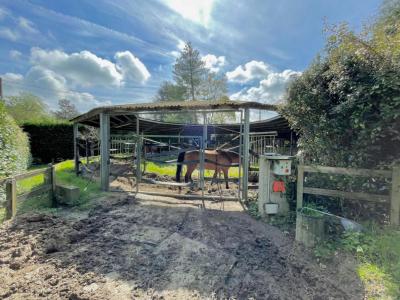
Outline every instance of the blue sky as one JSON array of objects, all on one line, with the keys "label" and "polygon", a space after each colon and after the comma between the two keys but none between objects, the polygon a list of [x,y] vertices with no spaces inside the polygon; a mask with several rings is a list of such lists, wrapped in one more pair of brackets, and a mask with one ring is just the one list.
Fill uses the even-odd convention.
[{"label": "blue sky", "polygon": [[239,1],[217,0],[144,0],[140,1],[116,0],[66,0],[8,0],[0,0],[0,75],[3,79],[5,95],[17,94],[21,91],[29,91],[42,97],[54,109],[59,98],[67,98],[74,102],[81,111],[100,105],[151,101],[162,81],[171,79],[171,70],[177,54],[185,41],[189,40],[200,52],[208,68],[220,76],[227,76],[230,98],[274,103],[279,102],[287,82],[303,71],[323,48],[325,36],[323,32],[324,23],[334,24],[345,21],[358,32],[364,23],[376,17],[381,1],[373,0],[255,0]]}]

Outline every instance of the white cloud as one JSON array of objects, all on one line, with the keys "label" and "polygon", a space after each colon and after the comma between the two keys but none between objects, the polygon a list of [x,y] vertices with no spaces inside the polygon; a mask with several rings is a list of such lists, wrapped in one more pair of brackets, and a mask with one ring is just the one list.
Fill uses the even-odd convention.
[{"label": "white cloud", "polygon": [[278,103],[282,101],[288,83],[293,79],[302,73],[291,70],[286,70],[280,73],[274,72],[269,73],[266,78],[260,81],[258,86],[255,87],[245,88],[238,92],[230,96],[231,99],[236,100],[241,100],[254,101],[266,103]]},{"label": "white cloud", "polygon": [[56,108],[59,99],[66,98],[75,104],[80,110],[86,110],[94,106],[105,105],[110,105],[111,101],[98,101],[91,93],[73,91],[68,88],[67,80],[62,76],[48,69],[38,66],[34,66],[23,76],[22,74],[8,73],[0,75],[4,80],[4,89],[7,95],[16,95],[22,91],[26,92],[30,92],[40,97],[46,101],[52,109]]},{"label": "white cloud", "polygon": [[17,59],[21,58],[22,54],[20,51],[16,50],[10,50],[9,53],[10,58],[14,59],[15,60],[19,60]]},{"label": "white cloud", "polygon": [[143,83],[145,83],[151,76],[145,65],[136,57],[132,53],[128,51],[118,52],[115,55],[117,66],[122,72],[124,79],[127,80],[137,81]]},{"label": "white cloud", "polygon": [[208,26],[211,18],[211,13],[213,8],[214,0],[193,0],[189,1],[185,0],[164,0],[163,2],[173,10],[179,14],[184,18],[196,23],[197,23],[206,27]]},{"label": "white cloud", "polygon": [[31,63],[46,68],[55,72],[61,74],[76,85],[85,86],[94,86],[98,85],[107,86],[122,86],[125,82],[134,81],[143,83],[148,80],[150,74],[144,64],[129,51],[121,52],[116,53],[115,57],[117,61],[117,64],[105,59],[99,57],[88,51],[82,51],[78,53],[68,54],[59,50],[54,50],[48,51],[38,48],[31,48]]},{"label": "white cloud", "polygon": [[205,68],[209,69],[211,72],[218,73],[223,66],[224,66],[226,61],[225,56],[220,56],[218,57],[212,54],[207,54],[201,58],[202,60],[205,64]]},{"label": "white cloud", "polygon": [[35,27],[33,23],[29,20],[23,17],[19,17],[18,20],[18,26],[24,31],[30,33],[36,33],[38,32]]},{"label": "white cloud", "polygon": [[0,20],[4,19],[7,14],[8,14],[8,12],[4,7],[0,7]]},{"label": "white cloud", "polygon": [[246,83],[255,79],[259,79],[263,78],[268,75],[272,71],[270,66],[261,61],[252,60],[244,65],[245,66],[239,65],[235,70],[226,73],[227,79],[231,82]]},{"label": "white cloud", "polygon": [[178,58],[180,55],[181,51],[185,48],[186,44],[183,40],[179,39],[177,39],[178,43],[176,47],[177,47],[178,51],[176,50],[170,51],[169,54],[175,58]]},{"label": "white cloud", "polygon": [[17,41],[19,39],[19,35],[18,32],[12,30],[6,27],[0,27],[0,38],[3,38],[9,40],[13,42]]},{"label": "white cloud", "polygon": [[56,72],[62,74],[76,84],[84,86],[99,85],[111,85],[118,86],[122,84],[123,76],[117,69],[115,64],[105,59],[100,58],[88,51],[82,51],[78,53],[67,54],[67,53],[57,50],[48,51],[38,48],[33,48],[31,51],[31,61],[32,63],[46,68]]},{"label": "white cloud", "polygon": [[179,38],[177,48],[181,51],[185,48],[186,44],[186,42],[180,39]]},{"label": "white cloud", "polygon": [[[85,110],[100,105],[110,105],[111,101],[98,101],[92,94],[73,90],[78,87],[101,86],[105,88],[109,88],[115,86],[122,87],[125,83],[134,82],[144,83],[150,78],[150,74],[143,63],[129,51],[117,52],[115,55],[115,62],[101,58],[88,51],[84,51],[77,53],[68,54],[59,50],[45,50],[38,48],[31,48],[30,62],[31,66],[25,75],[12,73],[7,73],[3,75],[4,81],[4,89],[7,95],[13,95],[23,91],[31,92],[43,98],[48,103],[51,108],[55,108],[59,99],[66,98],[74,102],[80,110]],[[9,52],[11,57],[17,58],[22,54],[15,49]]]}]

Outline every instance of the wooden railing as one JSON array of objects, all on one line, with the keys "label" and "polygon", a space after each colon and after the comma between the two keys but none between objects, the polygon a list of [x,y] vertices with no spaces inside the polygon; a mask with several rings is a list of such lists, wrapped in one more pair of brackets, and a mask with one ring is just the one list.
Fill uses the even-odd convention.
[{"label": "wooden railing", "polygon": [[[386,203],[390,203],[390,222],[394,225],[399,225],[400,221],[400,166],[396,166],[391,170],[356,169],[354,168],[343,168],[320,166],[312,166],[299,164],[298,168],[297,189],[297,208],[301,208],[303,205],[303,194],[309,194],[345,198],[345,199],[366,201]],[[304,187],[304,172],[315,173],[333,174],[368,177],[381,177],[391,179],[391,189],[389,195],[384,195],[361,192],[349,192],[337,190],[318,188]]]},{"label": "wooden railing", "polygon": [[[51,200],[54,201],[55,197],[55,169],[54,165],[50,165],[46,168],[44,168],[27,172],[10,177],[0,179],[0,186],[5,184],[6,198],[6,219],[10,219],[16,215],[17,207],[17,201],[23,201],[29,198],[36,197],[48,193]],[[21,194],[17,194],[17,182],[29,178],[39,175],[44,174],[44,183],[36,187],[31,190]]]}]

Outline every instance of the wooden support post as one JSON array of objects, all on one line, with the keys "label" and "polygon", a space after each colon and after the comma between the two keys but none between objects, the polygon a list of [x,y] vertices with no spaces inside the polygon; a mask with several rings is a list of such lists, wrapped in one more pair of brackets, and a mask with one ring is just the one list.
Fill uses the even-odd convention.
[{"label": "wooden support post", "polygon": [[74,123],[73,126],[73,134],[74,144],[73,142],[74,150],[74,167],[76,175],[80,174],[79,173],[79,151],[77,142],[78,134],[78,123]]},{"label": "wooden support post", "polygon": [[243,184],[242,193],[243,197],[242,197],[245,202],[248,200],[248,189],[249,167],[249,145],[250,139],[249,141],[250,121],[250,112],[248,108],[247,107],[244,111],[244,129],[242,143],[243,141]]},{"label": "wooden support post", "polygon": [[393,225],[397,225],[396,226],[400,224],[400,166],[398,165],[397,165],[393,167],[392,176],[391,198],[390,223]]},{"label": "wooden support post", "polygon": [[303,197],[304,185],[303,187],[304,181],[304,167],[303,163],[299,163],[298,167],[297,186],[297,209],[299,209],[303,207]]},{"label": "wooden support post", "polygon": [[15,178],[10,179],[6,184],[6,191],[7,209],[6,218],[9,219],[15,216],[16,215],[17,207],[17,199],[16,182]]},{"label": "wooden support post", "polygon": [[109,183],[110,165],[109,154],[110,132],[110,116],[104,113],[100,113],[100,156],[101,156],[100,161],[101,184],[101,188],[104,192],[109,190]]},{"label": "wooden support post", "polygon": [[53,164],[49,164],[49,169],[50,167],[49,174],[49,184],[51,185],[50,194],[51,199],[52,203],[52,206],[55,207],[57,206],[57,201],[55,192],[56,190],[56,178],[55,167]]}]

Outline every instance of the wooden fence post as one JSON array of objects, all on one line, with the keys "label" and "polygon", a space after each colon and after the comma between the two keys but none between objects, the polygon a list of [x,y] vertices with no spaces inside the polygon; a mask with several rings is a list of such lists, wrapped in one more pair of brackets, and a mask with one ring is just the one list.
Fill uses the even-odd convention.
[{"label": "wooden fence post", "polygon": [[55,168],[56,167],[52,164],[49,164],[50,171],[49,182],[49,183],[51,186],[50,192],[52,204],[53,207],[56,207],[57,203],[56,194],[55,195],[56,185]]},{"label": "wooden fence post", "polygon": [[304,181],[304,166],[302,162],[300,162],[298,166],[297,187],[297,201],[296,199],[297,205],[297,209],[298,209],[302,208],[303,204],[303,197],[304,185],[303,187]]},{"label": "wooden fence post", "polygon": [[7,209],[7,213],[6,218],[9,219],[15,216],[16,215],[17,205],[17,197],[16,184],[16,180],[13,178],[7,182],[6,185],[6,191]]},{"label": "wooden fence post", "polygon": [[393,167],[392,174],[391,200],[390,219],[390,223],[393,225],[399,225],[400,223],[400,166],[398,165],[397,165]]}]

